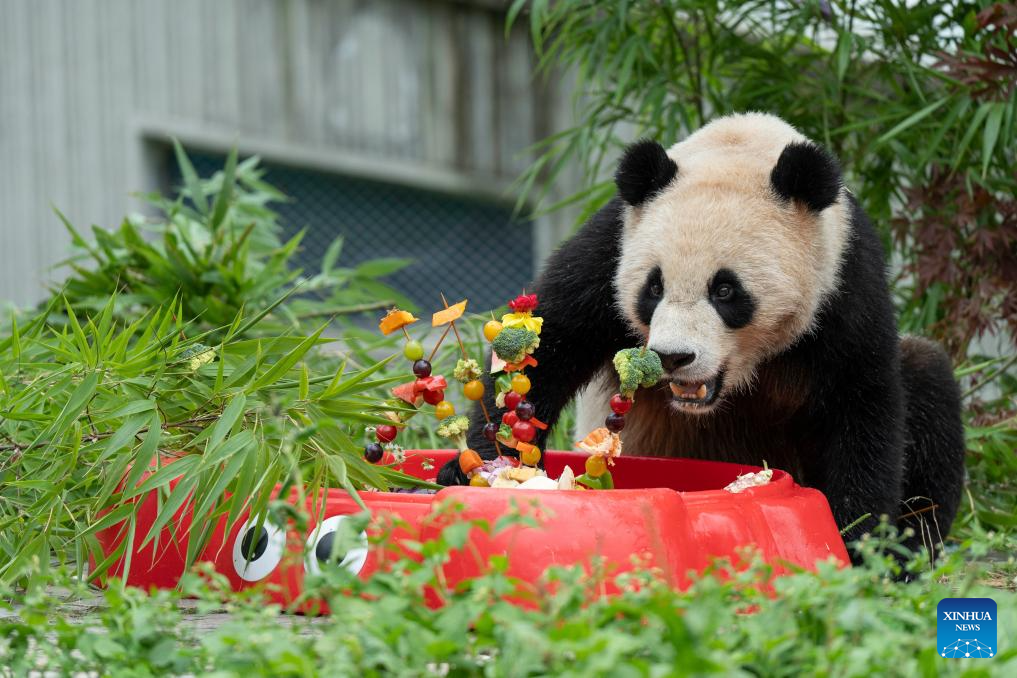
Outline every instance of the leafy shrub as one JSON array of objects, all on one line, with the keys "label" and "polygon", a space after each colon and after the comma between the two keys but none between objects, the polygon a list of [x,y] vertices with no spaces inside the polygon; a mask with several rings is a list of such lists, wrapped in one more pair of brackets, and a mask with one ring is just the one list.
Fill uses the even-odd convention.
[{"label": "leafy shrub", "polygon": [[274,306],[271,314],[255,327],[262,331],[285,327],[300,329],[300,322],[377,310],[397,303],[412,309],[412,303],[394,289],[378,280],[410,263],[401,259],[376,259],[352,268],[337,267],[343,240],[337,238],[323,255],[321,271],[308,277],[293,262],[305,232],[281,242],[282,229],[270,204],[287,198],[263,180],[256,156],[237,164],[236,151],[229,155],[224,170],[205,180],[199,179],[180,145],[175,150],[186,184],[174,200],[155,193],[147,199],[160,216],[151,220],[140,216],[126,217],[116,231],[93,227],[94,242],[89,242],[64,218],[77,252],[66,262],[73,272],[63,285],[52,290],[80,312],[99,312],[116,291],[115,317],[129,321],[176,298],[184,318],[199,328],[222,328],[231,324],[243,308],[264,309],[283,296],[293,295],[288,303]]},{"label": "leafy shrub", "polygon": [[[331,247],[320,274],[302,283],[289,265],[300,236],[280,246],[276,217],[267,204],[280,195],[262,181],[253,160],[238,166],[232,154],[224,171],[208,181],[198,181],[178,148],[188,186],[182,197],[172,201],[153,196],[166,218],[146,225],[152,238],[143,237],[135,221],[126,220],[115,234],[96,228],[94,244],[75,234],[76,244],[94,259],[91,269],[73,263],[73,274],[34,315],[11,318],[0,352],[0,581],[20,580],[46,569],[52,558],[73,564],[80,577],[91,554],[97,563],[88,576],[101,577],[110,563],[99,550],[94,532],[123,519],[134,534],[137,494],[156,488],[163,502],[150,539],[190,494],[197,508],[195,525],[226,515],[231,523],[247,508],[258,514],[286,508],[271,501],[276,483],[313,493],[324,487],[379,488],[419,485],[419,481],[363,460],[365,426],[390,422],[381,412],[402,410],[383,393],[394,378],[382,373],[388,361],[377,362],[378,342],[349,358],[324,333],[331,315],[384,305],[398,296],[374,278],[393,263],[337,269],[338,244]],[[192,561],[210,534],[196,529],[187,543],[187,558]],[[152,463],[160,470],[135,489],[136,483]],[[319,318],[314,332],[299,331],[311,316]],[[183,479],[171,492],[169,481],[183,473]]]},{"label": "leafy shrub", "polygon": [[[957,554],[907,587],[886,580],[880,540],[865,543],[866,565],[854,569],[821,564],[815,573],[801,572],[775,580],[775,596],[759,584],[769,579],[772,570],[757,562],[742,570],[719,563],[711,574],[695,578],[688,592],[678,592],[652,567],[616,577],[603,562],[591,569],[555,568],[533,583],[510,580],[505,557],[492,557],[486,574],[450,590],[439,572],[452,550],[462,549],[469,530],[490,530],[483,524],[452,523],[433,540],[419,545],[420,560],[403,560],[365,582],[338,568],[304,582],[310,595],[326,597],[334,614],[327,618],[292,618],[285,624],[259,596],[223,596],[224,578],[206,571],[186,581],[182,593],[198,597],[188,608],[218,617],[219,625],[211,629],[186,620],[178,607],[180,594],[110,588],[102,605],[85,620],[67,619],[72,607],[40,586],[32,586],[10,616],[0,615],[0,662],[11,675],[32,669],[63,673],[86,671],[114,675],[195,674],[289,676],[326,674],[344,676],[421,675],[486,676],[801,675],[957,675],[977,669],[988,675],[1011,675],[1017,665],[1017,647],[1007,630],[1017,625],[1017,596],[980,585]],[[942,597],[991,595],[998,603],[999,648],[995,657],[975,665],[937,656],[935,610]],[[425,590],[435,591],[445,604],[436,610],[428,606]],[[620,593],[606,598],[600,594],[607,582],[617,583]],[[71,580],[70,598],[93,596]],[[531,604],[521,608],[506,600],[511,593]]]}]

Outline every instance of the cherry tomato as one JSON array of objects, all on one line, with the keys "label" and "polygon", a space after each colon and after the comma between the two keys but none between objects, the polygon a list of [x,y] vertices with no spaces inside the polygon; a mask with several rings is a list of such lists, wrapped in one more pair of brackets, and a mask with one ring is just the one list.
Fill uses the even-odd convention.
[{"label": "cherry tomato", "polygon": [[484,384],[479,380],[473,380],[468,382],[464,386],[464,394],[466,398],[472,401],[478,401],[484,396]]},{"label": "cherry tomato", "polygon": [[452,403],[445,400],[440,400],[435,407],[435,415],[437,419],[442,420],[455,414],[455,409]]},{"label": "cherry tomato", "polygon": [[513,437],[522,442],[530,442],[536,435],[537,430],[535,426],[528,421],[516,421],[512,426]]},{"label": "cherry tomato", "polygon": [[594,478],[598,478],[604,474],[607,470],[607,462],[604,456],[594,455],[587,458],[585,464],[585,468],[587,475]]},{"label": "cherry tomato", "polygon": [[613,412],[620,415],[625,415],[630,411],[633,403],[631,399],[625,397],[620,394],[614,394],[610,400],[610,407]]},{"label": "cherry tomato", "polygon": [[532,445],[530,448],[520,453],[520,460],[522,464],[529,466],[535,466],[540,462],[541,454],[540,449]]},{"label": "cherry tomato", "polygon": [[510,391],[504,395],[504,401],[506,409],[511,410],[515,410],[523,399],[522,395],[514,391]]},{"label": "cherry tomato", "polygon": [[503,328],[503,324],[493,319],[484,324],[483,331],[485,337],[489,342],[493,342]]},{"label": "cherry tomato", "polygon": [[379,442],[384,443],[392,442],[397,437],[398,430],[395,426],[389,425],[379,425],[376,429],[376,437]]},{"label": "cherry tomato", "polygon": [[511,380],[511,385],[512,391],[525,396],[531,389],[531,383],[529,378],[521,372],[514,375]]}]

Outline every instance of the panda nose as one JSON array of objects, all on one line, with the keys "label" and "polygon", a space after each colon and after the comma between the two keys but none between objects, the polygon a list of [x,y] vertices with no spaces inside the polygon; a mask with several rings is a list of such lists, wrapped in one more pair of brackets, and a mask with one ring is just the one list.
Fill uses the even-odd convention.
[{"label": "panda nose", "polygon": [[660,355],[662,366],[666,372],[672,372],[680,368],[691,364],[695,359],[695,353],[687,352],[683,353],[669,353]]}]

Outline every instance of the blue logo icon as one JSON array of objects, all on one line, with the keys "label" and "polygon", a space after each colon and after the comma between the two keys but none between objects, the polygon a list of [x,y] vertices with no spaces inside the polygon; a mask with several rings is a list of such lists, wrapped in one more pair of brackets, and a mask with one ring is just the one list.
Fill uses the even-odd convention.
[{"label": "blue logo icon", "polygon": [[937,609],[937,627],[938,651],[942,658],[993,658],[997,650],[997,606],[994,600],[987,598],[945,598],[939,602]]}]

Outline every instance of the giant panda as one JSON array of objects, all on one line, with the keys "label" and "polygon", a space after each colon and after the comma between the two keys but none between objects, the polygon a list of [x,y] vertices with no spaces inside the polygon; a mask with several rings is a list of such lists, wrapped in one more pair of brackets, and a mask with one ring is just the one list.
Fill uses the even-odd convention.
[{"label": "giant panda", "polygon": [[[965,452],[959,390],[946,353],[930,340],[898,336],[881,243],[872,224],[842,180],[838,164],[831,154],[774,115],[747,113],[718,118],[667,150],[655,141],[640,141],[626,149],[616,171],[617,195],[549,258],[536,287],[544,323],[529,395],[538,418],[553,425],[566,405],[578,395],[578,431],[584,433],[603,424],[617,381],[610,363],[616,350],[646,344],[661,355],[666,374],[659,386],[638,391],[622,432],[624,450],[631,454],[701,458],[777,467],[791,472],[798,482],[823,491],[849,543],[871,529],[880,515],[915,532],[906,545],[935,545],[945,537],[956,514],[963,482]],[[496,453],[480,434],[482,413],[475,412],[470,445],[488,458]],[[466,481],[453,462],[441,471],[439,481],[450,485]],[[489,382],[487,408],[495,410]],[[535,442],[543,449],[545,432]]]}]

